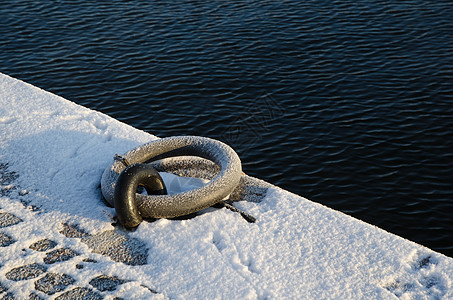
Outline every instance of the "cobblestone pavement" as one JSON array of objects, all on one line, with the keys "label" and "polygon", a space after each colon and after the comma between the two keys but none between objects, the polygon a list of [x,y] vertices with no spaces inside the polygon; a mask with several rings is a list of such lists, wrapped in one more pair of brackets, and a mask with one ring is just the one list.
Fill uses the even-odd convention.
[{"label": "cobblestone pavement", "polygon": [[[17,248],[18,241],[9,233],[14,232],[14,228],[24,222],[32,222],[33,220],[24,220],[0,206],[0,258],[6,250],[23,252],[24,261],[34,261],[30,263],[19,263],[11,267],[0,264],[0,299],[19,299],[12,290],[17,286],[32,287],[28,292],[28,299],[122,299],[116,293],[122,285],[132,282],[121,277],[100,274],[88,279],[89,284],[81,284],[72,276],[63,272],[57,272],[48,270],[53,266],[65,263],[72,263],[74,269],[81,270],[85,268],[93,268],[99,262],[89,254],[99,254],[109,258],[113,261],[132,266],[138,266],[147,264],[148,250],[143,242],[130,236],[127,231],[117,226],[113,230],[109,230],[93,235],[81,230],[78,224],[69,224],[61,222],[60,230],[57,234],[87,246],[91,252],[82,252],[66,246],[51,238],[57,233],[50,233],[48,237],[29,243],[26,249]],[[15,172],[10,170],[8,164],[0,162],[0,196],[10,200],[22,203],[24,209],[32,212],[37,219],[39,215],[39,208],[29,206],[27,202],[21,198],[29,193],[14,182],[20,176]],[[264,182],[244,175],[238,187],[231,195],[231,201],[238,201],[243,200],[257,202],[265,196],[268,184]],[[139,281],[137,285],[147,290],[150,297],[153,295],[167,298],[156,289]],[[180,171],[174,170],[175,175]],[[62,270],[69,267],[65,265]]]}]

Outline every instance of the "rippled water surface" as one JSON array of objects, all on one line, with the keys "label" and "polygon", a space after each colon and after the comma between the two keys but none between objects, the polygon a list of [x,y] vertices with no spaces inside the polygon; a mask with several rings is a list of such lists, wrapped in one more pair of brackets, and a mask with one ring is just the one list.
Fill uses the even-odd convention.
[{"label": "rippled water surface", "polygon": [[453,251],[453,3],[449,1],[351,1],[248,0],[212,1],[183,0],[179,1],[36,1],[14,0],[0,3],[0,71],[33,84],[90,108],[98,110],[129,124],[162,137],[174,135],[201,135],[223,140],[235,148],[242,159],[245,172],[451,256]]}]

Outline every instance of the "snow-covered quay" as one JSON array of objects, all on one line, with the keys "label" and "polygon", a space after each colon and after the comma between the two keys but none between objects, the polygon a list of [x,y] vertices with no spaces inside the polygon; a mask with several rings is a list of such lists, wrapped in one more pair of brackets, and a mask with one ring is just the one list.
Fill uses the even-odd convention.
[{"label": "snow-covered quay", "polygon": [[[182,220],[161,219],[153,222],[144,222],[132,233],[113,225],[115,212],[102,201],[100,187],[101,175],[116,153],[122,154],[137,146],[158,138],[95,111],[90,110],[16,79],[0,74],[0,297],[7,299],[142,299],[435,299],[453,299],[453,259],[353,218],[253,178],[243,175],[242,190],[237,193],[234,205],[257,217],[256,223],[248,223],[238,214],[229,210],[211,208],[193,218]],[[204,180],[164,173],[164,180],[173,193],[202,185]]]}]

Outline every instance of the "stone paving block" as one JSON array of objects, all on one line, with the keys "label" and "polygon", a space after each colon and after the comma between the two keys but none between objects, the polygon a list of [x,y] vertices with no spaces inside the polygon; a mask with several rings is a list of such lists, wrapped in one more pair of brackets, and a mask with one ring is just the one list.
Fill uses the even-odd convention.
[{"label": "stone paving block", "polygon": [[57,243],[51,240],[47,239],[43,239],[43,240],[38,241],[29,246],[30,249],[37,251],[43,252],[49,250],[53,248],[57,245]]},{"label": "stone paving block", "polygon": [[64,223],[63,224],[63,229],[59,232],[69,238],[81,238],[88,235],[88,233],[87,233],[81,229],[80,229],[78,225],[71,225]]},{"label": "stone paving block", "polygon": [[16,172],[8,170],[8,163],[0,163],[0,196],[4,197],[6,196],[10,196],[13,190],[16,190],[16,187],[11,184],[19,177]]},{"label": "stone paving block", "polygon": [[66,274],[48,273],[43,277],[35,282],[35,286],[36,290],[43,292],[49,295],[51,295],[57,292],[63,291],[66,287],[75,282],[73,278]]},{"label": "stone paving block", "polygon": [[9,197],[14,189],[13,187],[9,186],[5,187],[0,185],[0,196],[3,197]]},{"label": "stone paving block", "polygon": [[5,247],[10,245],[14,243],[15,241],[14,239],[7,235],[1,232],[0,233],[0,247]]},{"label": "stone paving block", "polygon": [[15,281],[25,280],[35,278],[45,272],[47,268],[45,266],[37,264],[29,264],[31,265],[27,265],[15,268],[8,272],[5,275],[7,279]]},{"label": "stone paving block", "polygon": [[118,286],[126,282],[125,280],[122,280],[116,277],[108,276],[104,275],[100,275],[90,281],[89,283],[98,290],[101,291],[111,291],[115,290]]},{"label": "stone paving block", "polygon": [[18,223],[22,222],[22,220],[14,215],[6,212],[7,213],[0,213],[0,228],[6,227],[18,224]]},{"label": "stone paving block", "polygon": [[1,298],[1,300],[17,300],[12,293],[7,293],[6,295]]},{"label": "stone paving block", "polygon": [[129,237],[126,233],[123,233],[118,230],[109,230],[96,235],[92,235],[82,238],[81,241],[89,246],[93,252],[109,256],[112,260],[130,265],[143,265],[147,263],[148,250],[143,242],[137,239]]},{"label": "stone paving block", "polygon": [[6,289],[0,282],[0,294],[7,291],[7,287]]},{"label": "stone paving block", "polygon": [[87,288],[78,287],[73,289],[62,294],[55,298],[57,300],[71,300],[75,299],[82,300],[102,300],[103,298],[100,294],[88,288]]},{"label": "stone paving block", "polygon": [[30,293],[29,298],[28,300],[43,300],[43,299],[34,293]]},{"label": "stone paving block", "polygon": [[16,172],[8,170],[8,163],[0,163],[0,185],[8,185],[10,184],[20,176],[16,173]]},{"label": "stone paving block", "polygon": [[47,253],[46,257],[42,260],[47,264],[53,264],[53,263],[66,261],[78,255],[79,254],[69,248],[60,248]]}]

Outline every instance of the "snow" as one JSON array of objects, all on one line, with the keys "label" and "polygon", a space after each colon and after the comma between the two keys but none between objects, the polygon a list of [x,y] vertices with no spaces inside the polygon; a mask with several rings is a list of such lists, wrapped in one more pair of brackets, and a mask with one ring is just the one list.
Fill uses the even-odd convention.
[{"label": "snow", "polygon": [[[389,299],[453,299],[453,259],[356,219],[273,186],[269,188],[264,198],[259,202],[239,201],[233,205],[257,217],[256,223],[248,223],[238,214],[226,209],[210,209],[194,218],[185,220],[160,219],[154,222],[143,222],[136,231],[122,233],[146,246],[146,264],[138,265],[127,264],[92,250],[82,238],[70,238],[61,233],[64,224],[76,224],[84,233],[92,236],[116,229],[112,225],[115,211],[103,203],[99,186],[102,174],[111,163],[115,154],[122,154],[157,137],[136,129],[98,112],[93,111],[6,75],[0,75],[0,221],[11,213],[22,221],[0,227],[0,233],[15,240],[12,244],[0,248],[0,297],[10,293],[21,299],[33,292],[43,298],[54,298],[75,287],[93,288],[92,279],[100,275],[114,276],[126,280],[113,291],[95,291],[106,299],[121,297],[128,299],[189,299]],[[36,289],[36,280],[43,278],[45,274],[26,280],[11,280],[10,271],[15,268],[36,263],[43,265],[43,259],[49,252],[34,251],[28,246],[45,238],[55,241],[59,248],[69,248],[79,254],[68,260],[46,265],[46,272],[67,274],[75,281],[64,290],[50,295]],[[179,177],[167,173],[162,176],[173,194],[202,186],[207,180]]]}]

